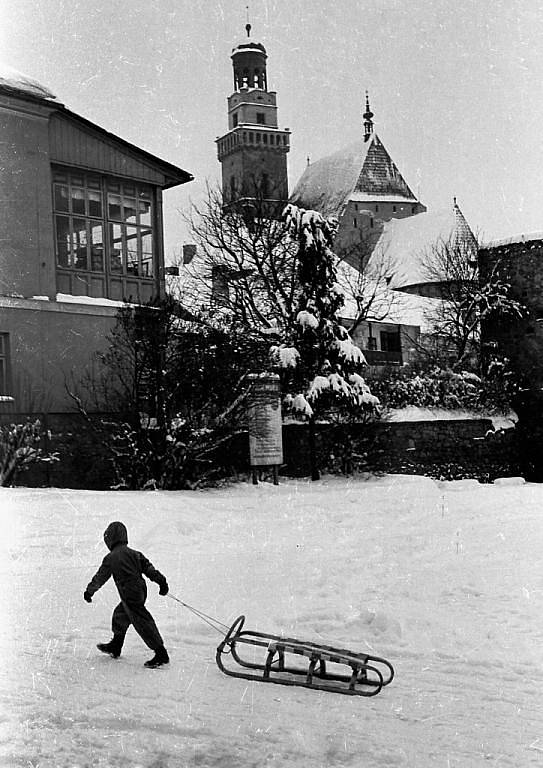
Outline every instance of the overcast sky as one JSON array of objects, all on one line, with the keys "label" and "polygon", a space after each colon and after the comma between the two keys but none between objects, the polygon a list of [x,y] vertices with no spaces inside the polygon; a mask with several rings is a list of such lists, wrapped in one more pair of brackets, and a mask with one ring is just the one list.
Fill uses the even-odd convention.
[{"label": "overcast sky", "polygon": [[[311,0],[251,0],[250,13],[254,39],[263,42],[268,52],[269,89],[277,91],[280,127],[292,129],[289,169],[291,189],[304,169],[308,154],[313,161],[361,137],[364,90],[368,88],[377,132],[411,188],[430,209],[443,209],[455,195],[472,228],[487,238],[504,237],[543,229],[543,0]],[[232,89],[231,48],[245,37],[246,0],[10,0],[1,0],[0,59],[49,87],[71,110],[193,174],[197,181],[165,193],[165,232],[167,255],[187,239],[178,212],[202,196],[206,179],[215,182],[220,173],[214,140],[227,128],[226,99]]]}]

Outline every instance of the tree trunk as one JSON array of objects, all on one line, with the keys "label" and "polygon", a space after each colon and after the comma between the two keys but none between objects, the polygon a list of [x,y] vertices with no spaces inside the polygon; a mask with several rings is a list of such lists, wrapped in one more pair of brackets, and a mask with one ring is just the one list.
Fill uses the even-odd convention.
[{"label": "tree trunk", "polygon": [[315,421],[313,417],[310,417],[308,425],[309,456],[310,461],[311,477],[312,481],[320,480],[320,473],[317,465],[316,444],[316,438]]}]

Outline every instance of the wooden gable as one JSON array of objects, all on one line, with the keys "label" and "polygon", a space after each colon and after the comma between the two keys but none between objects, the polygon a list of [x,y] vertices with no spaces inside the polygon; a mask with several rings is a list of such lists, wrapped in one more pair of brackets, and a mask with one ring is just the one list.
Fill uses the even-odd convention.
[{"label": "wooden gable", "polygon": [[136,180],[165,188],[191,180],[192,176],[181,169],[167,163],[115,136],[72,113],[65,110],[52,113],[50,121],[50,158],[52,162],[102,173]]}]

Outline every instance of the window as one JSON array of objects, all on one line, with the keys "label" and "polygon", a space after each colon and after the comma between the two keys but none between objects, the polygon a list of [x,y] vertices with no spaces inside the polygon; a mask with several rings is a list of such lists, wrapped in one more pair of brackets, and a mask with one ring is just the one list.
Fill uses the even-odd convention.
[{"label": "window", "polygon": [[145,290],[133,280],[153,280],[156,275],[153,227],[153,189],[149,186],[95,175],[56,170],[53,173],[53,194],[55,225],[57,280],[59,292],[119,299],[141,294],[140,299],[147,300],[153,295],[152,285],[147,285]]},{"label": "window", "polygon": [[259,112],[256,113],[256,118],[257,124],[261,124],[264,125],[265,123],[265,113]]},{"label": "window", "polygon": [[9,377],[9,334],[5,333],[0,333],[0,395],[8,396],[10,392]]},{"label": "window", "polygon": [[388,352],[401,352],[401,345],[400,336],[399,332],[395,331],[381,331],[380,334],[381,350]]},{"label": "window", "polygon": [[393,209],[392,207],[393,212],[396,212],[397,208],[396,210],[396,205],[393,205]]},{"label": "window", "polygon": [[238,124],[238,115],[239,114],[235,113],[233,115],[233,125],[235,128]]},{"label": "window", "polygon": [[353,219],[353,227],[356,228],[357,228],[357,219],[355,216]]}]

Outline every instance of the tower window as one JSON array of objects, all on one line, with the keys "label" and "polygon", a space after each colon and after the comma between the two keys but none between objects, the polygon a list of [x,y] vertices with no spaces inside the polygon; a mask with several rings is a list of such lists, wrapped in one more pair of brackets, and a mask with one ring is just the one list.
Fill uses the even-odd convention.
[{"label": "tower window", "polygon": [[355,216],[353,219],[353,227],[356,228],[357,228],[357,219]]},{"label": "tower window", "polygon": [[259,112],[257,112],[256,115],[257,124],[265,124],[265,113]]},{"label": "tower window", "polygon": [[238,124],[238,115],[236,112],[233,116],[233,125],[235,128]]},{"label": "tower window", "polygon": [[396,212],[397,209],[395,205],[393,205],[393,212]]}]

